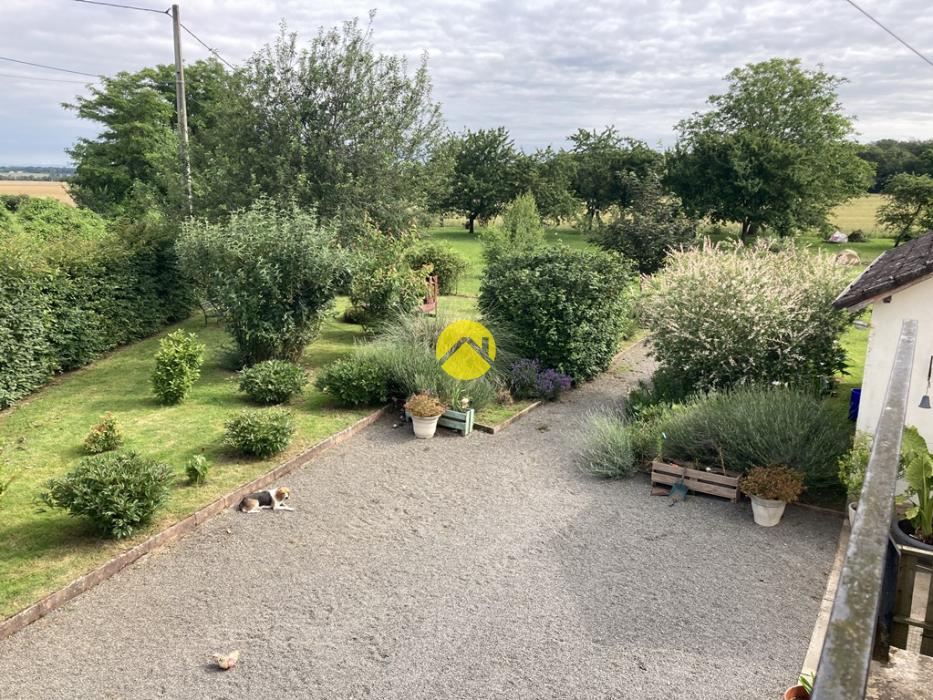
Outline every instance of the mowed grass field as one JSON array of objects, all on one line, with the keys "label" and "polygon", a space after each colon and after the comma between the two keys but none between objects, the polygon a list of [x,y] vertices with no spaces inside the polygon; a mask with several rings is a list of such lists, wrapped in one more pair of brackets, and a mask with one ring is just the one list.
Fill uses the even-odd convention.
[{"label": "mowed grass field", "polygon": [[0,180],[0,195],[12,195],[23,194],[35,197],[51,197],[70,205],[75,204],[68,192],[67,183],[56,181],[30,180]]},{"label": "mowed grass field", "polygon": [[[303,395],[290,404],[297,430],[287,452],[265,461],[233,455],[223,444],[224,422],[238,411],[253,407],[237,389],[236,375],[227,362],[230,340],[220,324],[213,321],[206,325],[199,313],[179,326],[196,334],[208,348],[202,373],[189,398],[177,406],[161,406],[152,395],[150,379],[159,336],[121,348],[85,368],[62,376],[13,408],[0,413],[0,459],[4,464],[4,475],[16,477],[0,504],[0,619],[6,618],[156,532],[265,472],[281,462],[365,416],[371,409],[344,409],[309,384]],[[85,455],[81,445],[90,428],[108,411],[112,411],[125,438],[124,447],[169,464],[176,476],[168,504],[151,527],[132,538],[117,542],[96,537],[83,519],[74,519],[61,510],[38,511],[35,500],[49,478],[61,476]],[[306,351],[302,363],[313,377],[315,371],[350,351],[363,329],[331,318],[325,323],[320,336]],[[188,486],[183,472],[186,460],[196,454],[205,454],[211,465],[207,483],[199,487]]]},{"label": "mowed grass field", "polygon": [[870,236],[875,235],[881,235],[882,231],[878,225],[876,219],[877,210],[884,203],[884,197],[879,194],[867,194],[861,197],[855,198],[836,208],[830,216],[830,221],[840,230],[846,233],[850,233],[855,230],[861,230]]}]

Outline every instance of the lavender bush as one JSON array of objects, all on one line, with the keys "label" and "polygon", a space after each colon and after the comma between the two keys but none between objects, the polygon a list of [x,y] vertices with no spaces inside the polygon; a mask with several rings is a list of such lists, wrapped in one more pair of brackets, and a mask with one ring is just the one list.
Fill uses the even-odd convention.
[{"label": "lavender bush", "polygon": [[512,364],[509,375],[509,386],[513,396],[520,399],[535,398],[543,398],[549,400],[555,400],[561,392],[570,389],[572,381],[570,377],[551,368],[542,369],[539,361],[532,359],[521,359]]}]

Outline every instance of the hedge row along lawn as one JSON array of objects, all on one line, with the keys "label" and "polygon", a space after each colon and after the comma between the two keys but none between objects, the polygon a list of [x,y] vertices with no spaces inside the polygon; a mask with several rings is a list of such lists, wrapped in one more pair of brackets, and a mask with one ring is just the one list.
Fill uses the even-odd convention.
[{"label": "hedge row along lawn", "polygon": [[[188,399],[176,406],[160,406],[152,394],[150,378],[159,337],[152,337],[119,350],[85,368],[62,377],[18,405],[0,415],[0,457],[7,467],[4,473],[17,475],[0,506],[0,618],[8,617],[151,535],[368,414],[371,409],[338,409],[327,396],[308,385],[303,396],[288,405],[295,417],[297,433],[286,453],[267,460],[248,460],[231,455],[221,443],[226,418],[250,405],[238,391],[234,372],[226,368],[226,358],[232,344],[221,326],[213,320],[206,327],[199,313],[179,326],[198,335],[207,348],[202,375]],[[38,512],[33,500],[48,479],[63,474],[83,455],[82,443],[89,430],[108,411],[113,411],[124,436],[124,447],[163,461],[172,467],[178,477],[168,505],[150,531],[118,543],[93,537],[85,523],[60,511]],[[308,347],[302,362],[312,372],[350,351],[361,327],[327,320],[318,339]],[[187,458],[203,452],[211,464],[206,484],[200,487],[188,486],[183,471]]]}]

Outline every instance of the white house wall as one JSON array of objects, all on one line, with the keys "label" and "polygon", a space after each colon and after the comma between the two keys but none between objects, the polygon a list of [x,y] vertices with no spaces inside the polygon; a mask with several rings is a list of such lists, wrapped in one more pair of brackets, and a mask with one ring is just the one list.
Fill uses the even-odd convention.
[{"label": "white house wall", "polygon": [[882,410],[887,385],[891,371],[902,320],[916,319],[918,323],[918,339],[911,381],[906,424],[915,426],[933,449],[933,409],[920,409],[919,405],[926,388],[930,359],[933,354],[933,279],[928,279],[893,294],[890,303],[877,302],[873,306],[870,337],[866,362],[857,427],[860,431],[873,434]]}]

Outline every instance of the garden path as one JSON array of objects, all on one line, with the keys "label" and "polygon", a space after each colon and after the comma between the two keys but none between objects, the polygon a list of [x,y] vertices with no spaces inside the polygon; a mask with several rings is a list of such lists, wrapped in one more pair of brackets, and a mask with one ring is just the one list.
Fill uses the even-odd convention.
[{"label": "garden path", "polygon": [[[805,654],[836,545],[840,518],[792,507],[776,529],[754,527],[748,505],[696,497],[671,507],[666,498],[650,497],[646,477],[604,482],[581,473],[574,464],[583,416],[595,405],[618,398],[651,364],[638,345],[623,358],[624,365],[555,404],[544,406],[497,435],[444,436],[421,442],[388,417],[289,478],[296,512],[254,515],[225,512],[171,548],[149,557],[0,644],[0,696],[11,698],[240,698],[263,696],[322,698],[587,698],[776,698],[794,680]],[[212,670],[208,655],[234,649],[242,650],[240,666],[227,673]]]}]

